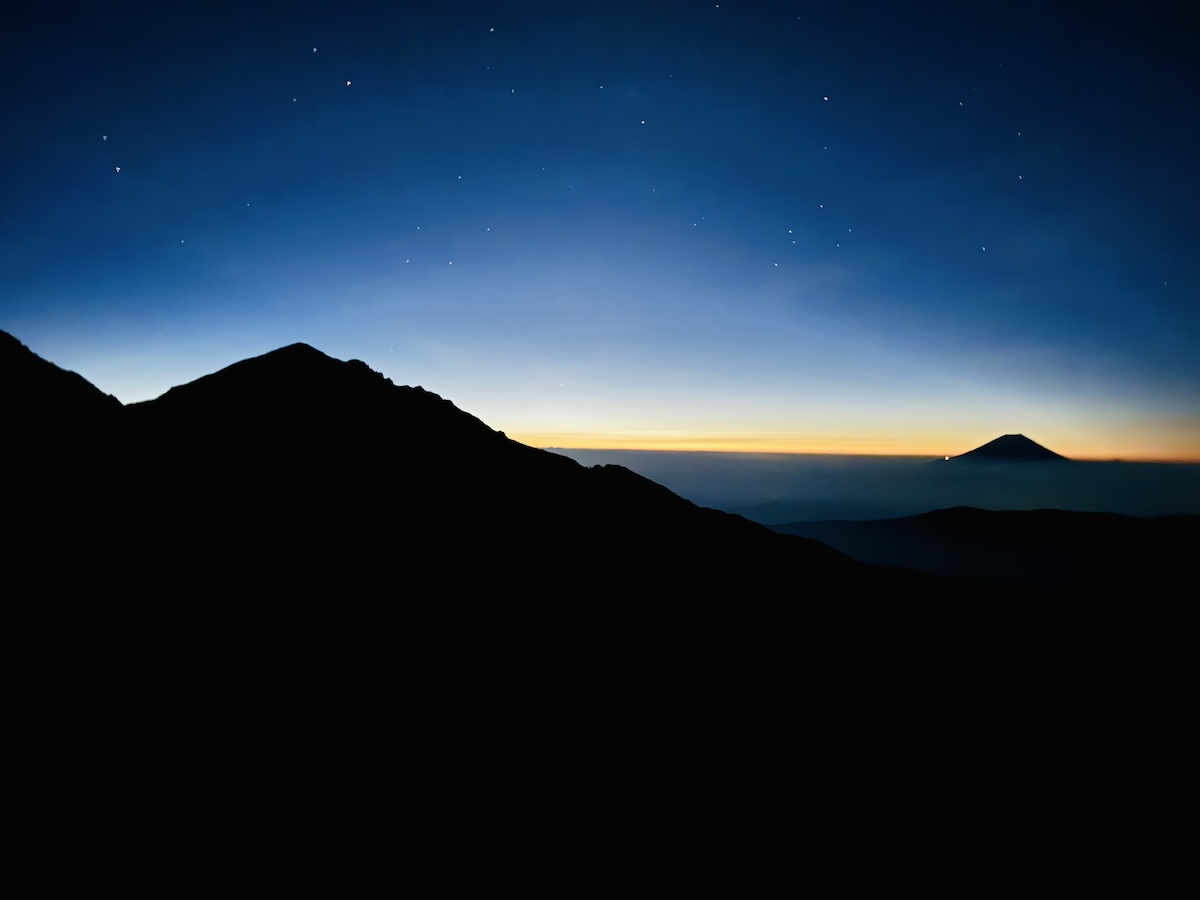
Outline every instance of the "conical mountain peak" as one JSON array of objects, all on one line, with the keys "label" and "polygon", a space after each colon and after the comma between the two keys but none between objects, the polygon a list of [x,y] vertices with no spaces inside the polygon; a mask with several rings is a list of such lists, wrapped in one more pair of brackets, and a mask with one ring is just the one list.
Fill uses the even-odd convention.
[{"label": "conical mountain peak", "polygon": [[966,459],[982,461],[1012,462],[1064,460],[1067,459],[1021,434],[1007,434],[953,458],[960,460]]}]

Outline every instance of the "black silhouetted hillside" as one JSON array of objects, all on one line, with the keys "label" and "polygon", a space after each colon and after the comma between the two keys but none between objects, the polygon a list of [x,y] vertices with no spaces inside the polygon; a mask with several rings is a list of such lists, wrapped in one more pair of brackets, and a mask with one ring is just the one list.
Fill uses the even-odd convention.
[{"label": "black silhouetted hillside", "polygon": [[1020,462],[1027,461],[1066,461],[1066,458],[1040,445],[1021,434],[1008,434],[995,439],[979,447],[951,458],[952,460],[969,461]]},{"label": "black silhouetted hillside", "polygon": [[119,414],[122,404],[114,397],[103,393],[76,373],[64,370],[38,356],[8,333],[0,332],[0,423],[9,439],[36,440],[47,433],[57,434],[95,425]]},{"label": "black silhouetted hillside", "polygon": [[[621,466],[583,467],[568,458],[523,446],[421,388],[395,386],[360,362],[337,360],[295,344],[173,389],[155,400],[122,408],[97,400],[86,430],[75,427],[78,382],[34,365],[26,421],[62,421],[66,456],[29,454],[5,472],[3,586],[16,698],[30,713],[16,719],[23,746],[53,773],[38,795],[62,783],[62,809],[144,808],[156,823],[163,800],[220,823],[253,802],[302,819],[347,795],[385,803],[400,765],[402,802],[432,792],[436,815],[505,816],[520,803],[556,816],[565,796],[621,817],[650,797],[706,824],[730,797],[775,797],[801,757],[833,778],[836,811],[865,773],[877,772],[850,798],[869,807],[919,777],[923,803],[940,780],[954,793],[978,773],[978,754],[967,753],[960,772],[930,745],[996,741],[998,709],[1016,708],[1024,724],[1044,706],[1051,725],[1082,702],[1074,681],[1061,696],[1045,673],[1083,672],[1110,716],[1113,692],[1097,688],[1097,673],[1069,656],[1075,646],[1112,653],[1094,610],[1057,605],[1054,598],[858,563],[824,545],[700,507]],[[22,393],[5,369],[5,397]],[[138,788],[155,799],[138,807]]]},{"label": "black silhouetted hillside", "polygon": [[[766,592],[797,577],[816,590],[903,585],[917,576],[865,567],[815,542],[786,537],[739,517],[699,507],[619,465],[586,468],[565,457],[521,445],[420,387],[398,387],[359,361],[337,361],[306,345],[298,344],[232,365],[151,400],[121,408],[95,391],[97,410],[69,449],[82,461],[65,479],[60,462],[48,467],[31,458],[12,505],[29,521],[21,556],[65,581],[119,571],[131,592],[193,590],[223,595],[281,595],[300,590],[344,595],[385,594],[422,607],[443,595],[497,591],[544,599],[605,592],[620,597],[722,592]],[[43,362],[31,410],[68,423],[93,387]]]}]

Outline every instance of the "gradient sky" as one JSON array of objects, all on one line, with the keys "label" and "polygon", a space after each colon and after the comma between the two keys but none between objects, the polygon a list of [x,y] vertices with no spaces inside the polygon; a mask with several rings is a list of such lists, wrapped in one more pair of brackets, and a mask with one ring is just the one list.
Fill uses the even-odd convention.
[{"label": "gradient sky", "polygon": [[953,454],[1017,431],[1071,457],[1200,458],[1200,37],[1187,3],[610,2],[155,3],[39,2],[6,13],[1,34],[0,328],[126,402],[146,399],[240,359],[301,340],[339,358],[359,358],[400,384],[421,384],[519,440],[538,446]]}]

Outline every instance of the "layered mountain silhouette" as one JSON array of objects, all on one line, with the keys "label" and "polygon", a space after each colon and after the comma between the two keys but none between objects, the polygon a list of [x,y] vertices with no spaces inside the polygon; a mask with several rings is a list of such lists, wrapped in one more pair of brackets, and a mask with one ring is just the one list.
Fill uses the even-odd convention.
[{"label": "layered mountain silhouette", "polygon": [[20,521],[17,560],[67,584],[118,574],[133,594],[193,588],[225,594],[278,596],[298,590],[360,595],[379,591],[408,597],[416,610],[439,594],[505,590],[540,599],[606,591],[620,597],[765,590],[795,578],[822,589],[886,590],[915,580],[935,593],[947,585],[917,575],[862,565],[818,542],[781,535],[741,517],[701,508],[621,466],[584,467],[566,457],[525,446],[420,387],[397,386],[359,360],[338,361],[305,344],[291,345],[176,387],[154,400],[123,406],[82,379],[37,357],[12,337],[4,334],[0,364],[12,462],[9,513]]},{"label": "layered mountain silhouette", "polygon": [[1193,549],[1200,540],[1200,516],[1135,517],[1115,514],[1047,509],[1003,511],[958,507],[908,517],[858,521],[797,522],[775,526],[781,532],[818,539],[860,560],[915,569],[944,576],[985,580],[996,585],[1094,598],[1118,595],[1137,598],[1148,591],[1167,593],[1194,578]]},{"label": "layered mountain silhouette", "polygon": [[[869,808],[904,785],[949,783],[955,795],[979,773],[977,753],[959,763],[928,747],[994,743],[998,710],[1017,709],[1016,721],[1056,722],[1082,702],[1074,679],[1063,695],[1049,689],[1059,668],[1096,684],[1096,669],[1069,656],[1076,646],[1113,652],[1095,609],[1059,603],[1060,597],[860,563],[812,539],[777,533],[740,517],[702,508],[621,466],[593,466],[522,445],[421,387],[398,387],[360,361],[339,362],[302,343],[240,362],[143,403],[123,405],[0,334],[0,409],[4,409],[4,593],[17,700],[29,709],[16,728],[64,793],[54,809],[131,807],[131,784],[154,796],[147,820],[157,822],[163,800],[222,825],[251,799],[306,823],[333,795],[363,797],[374,810],[397,781],[403,804],[425,789],[438,816],[481,815],[503,826],[511,809],[533,808],[557,817],[564,801],[626,817],[649,797],[705,827],[732,797],[776,798],[800,760],[832,779],[830,810]],[[1110,716],[1113,691],[1096,690]]]},{"label": "layered mountain silhouette", "polygon": [[985,462],[1021,462],[1044,461],[1066,461],[1066,458],[1044,447],[1021,434],[1008,434],[997,438],[981,446],[951,458],[951,460]]}]

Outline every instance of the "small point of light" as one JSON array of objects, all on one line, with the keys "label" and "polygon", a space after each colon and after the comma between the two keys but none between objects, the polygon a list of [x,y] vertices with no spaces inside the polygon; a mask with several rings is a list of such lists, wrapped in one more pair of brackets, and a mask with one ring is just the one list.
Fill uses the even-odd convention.
[{"label": "small point of light", "polygon": [[351,85],[351,81],[349,80],[346,81],[346,86],[350,86]]},{"label": "small point of light", "polygon": [[115,170],[118,174],[121,170],[121,167],[117,166],[116,165]]},{"label": "small point of light", "polygon": [[945,456],[945,460],[947,461],[951,458],[948,456],[949,455]]}]

